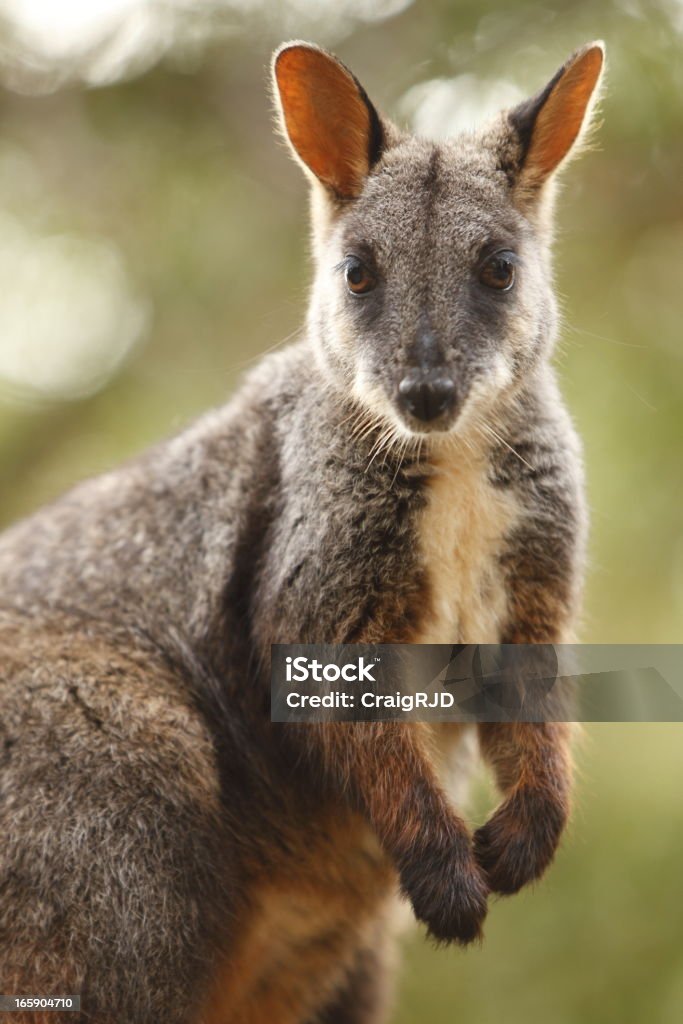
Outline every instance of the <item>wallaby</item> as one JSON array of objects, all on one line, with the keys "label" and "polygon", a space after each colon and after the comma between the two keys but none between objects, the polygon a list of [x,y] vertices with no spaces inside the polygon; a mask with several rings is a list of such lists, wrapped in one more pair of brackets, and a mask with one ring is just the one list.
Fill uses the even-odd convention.
[{"label": "wallaby", "polygon": [[0,988],[5,994],[82,994],[82,1019],[100,1024],[367,1024],[385,1019],[392,905],[399,890],[437,940],[468,943],[480,937],[490,893],[514,893],[549,865],[567,818],[571,786],[570,725],[561,723],[472,726],[504,797],[492,816],[473,836],[439,780],[440,746],[461,741],[467,727],[436,728],[424,723],[273,724],[269,716],[269,660],[271,643],[551,643],[571,640],[578,609],[586,521],[579,445],[549,364],[557,318],[549,254],[554,173],[582,134],[604,63],[601,43],[576,52],[542,91],[481,130],[438,144],[406,134],[377,113],[358,81],[335,56],[299,41],[276,51],[272,67],[282,130],[312,183],[315,276],[306,328],[298,342],[263,359],[229,404],[120,469],[87,482],[5,533],[0,543]]}]

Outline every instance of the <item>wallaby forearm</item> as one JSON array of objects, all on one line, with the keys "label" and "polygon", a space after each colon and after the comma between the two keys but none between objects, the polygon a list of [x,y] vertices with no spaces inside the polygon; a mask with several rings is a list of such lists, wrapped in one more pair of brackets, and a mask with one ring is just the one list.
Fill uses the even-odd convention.
[{"label": "wallaby forearm", "polygon": [[[548,715],[557,715],[558,721],[479,725],[481,751],[491,766],[505,800],[493,816],[475,835],[477,854],[493,890],[505,893],[513,892],[542,873],[552,859],[569,814],[572,780],[571,725],[561,718],[571,713],[570,694],[565,692],[568,685],[559,680],[555,691],[545,705]],[[582,562],[584,518],[581,494],[563,472],[561,460],[557,458],[541,472],[531,472],[532,482],[526,481],[527,490],[543,490],[545,506],[555,510],[551,534],[546,521],[530,519],[514,539],[504,560],[510,588],[510,618],[502,635],[503,644],[555,644],[572,640],[579,587],[579,568]],[[527,471],[518,471],[522,479]]]},{"label": "wallaby forearm", "polygon": [[402,891],[410,900],[416,913],[437,939],[469,942],[479,934],[486,914],[488,885],[474,857],[470,832],[444,792],[436,774],[431,751],[433,740],[427,724],[381,723],[338,723],[294,727],[289,738],[299,752],[303,749],[314,773],[323,773],[328,786],[368,820],[398,872]]}]

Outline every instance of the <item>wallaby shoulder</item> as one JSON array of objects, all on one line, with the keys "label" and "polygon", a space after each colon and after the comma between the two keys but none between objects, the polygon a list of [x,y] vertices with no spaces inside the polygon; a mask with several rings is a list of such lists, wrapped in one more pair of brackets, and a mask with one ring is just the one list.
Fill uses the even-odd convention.
[{"label": "wallaby shoulder", "polygon": [[0,539],[0,578],[4,600],[36,613],[63,606],[122,624],[132,624],[153,631],[172,620],[193,640],[206,631],[242,536],[263,519],[258,510],[276,493],[279,460],[277,418],[285,416],[292,397],[287,393],[304,353],[295,345],[285,352],[269,356],[250,374],[229,404],[206,414],[180,434],[156,446],[110,472],[88,480],[3,533]]}]

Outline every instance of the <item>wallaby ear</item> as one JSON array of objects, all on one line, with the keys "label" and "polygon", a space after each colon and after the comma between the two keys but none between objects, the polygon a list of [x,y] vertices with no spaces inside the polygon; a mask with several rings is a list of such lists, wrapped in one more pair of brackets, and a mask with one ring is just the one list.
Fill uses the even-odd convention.
[{"label": "wallaby ear", "polygon": [[558,167],[574,147],[585,125],[589,123],[591,110],[604,65],[604,45],[600,40],[588,44],[573,54],[541,92],[512,110],[508,116],[523,148],[519,165],[519,180],[524,187],[533,188],[541,185]]},{"label": "wallaby ear", "polygon": [[339,199],[352,199],[357,197],[372,166],[380,158],[383,142],[383,131],[379,117],[360,84],[348,69],[332,55],[311,44],[297,42],[285,44],[274,54],[273,73],[282,126],[295,154],[308,170]]}]

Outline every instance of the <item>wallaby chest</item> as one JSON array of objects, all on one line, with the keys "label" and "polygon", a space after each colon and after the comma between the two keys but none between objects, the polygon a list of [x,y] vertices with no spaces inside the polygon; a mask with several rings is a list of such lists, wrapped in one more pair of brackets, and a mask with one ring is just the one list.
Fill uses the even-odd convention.
[{"label": "wallaby chest", "polygon": [[431,597],[429,614],[425,616],[418,643],[499,643],[507,614],[508,598],[501,556],[521,516],[521,504],[513,491],[497,486],[491,481],[485,460],[445,458],[436,463],[434,472],[426,481],[426,501],[416,523],[417,539]]}]

